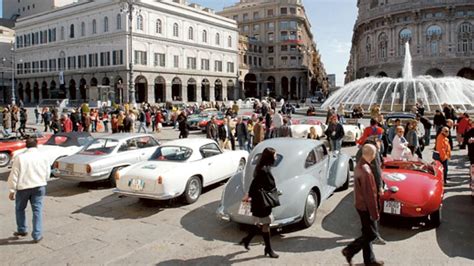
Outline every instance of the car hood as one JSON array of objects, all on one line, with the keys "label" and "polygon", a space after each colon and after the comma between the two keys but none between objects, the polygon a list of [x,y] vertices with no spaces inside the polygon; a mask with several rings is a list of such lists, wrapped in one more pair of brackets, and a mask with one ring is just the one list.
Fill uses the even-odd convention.
[{"label": "car hood", "polygon": [[383,169],[382,177],[386,185],[389,189],[394,186],[398,187],[398,192],[394,193],[386,190],[382,199],[392,199],[414,206],[421,206],[427,203],[434,194],[438,186],[442,185],[439,179],[431,174],[417,171],[394,169]]}]

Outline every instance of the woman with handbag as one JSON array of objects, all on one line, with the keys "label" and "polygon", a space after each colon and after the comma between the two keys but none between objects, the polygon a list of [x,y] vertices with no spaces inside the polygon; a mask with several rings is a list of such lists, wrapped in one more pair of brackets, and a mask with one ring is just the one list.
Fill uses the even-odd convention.
[{"label": "woman with handbag", "polygon": [[276,151],[272,148],[266,148],[262,153],[254,172],[254,178],[250,186],[248,194],[245,195],[242,201],[246,202],[250,201],[252,214],[254,218],[255,226],[252,226],[247,236],[242,239],[239,244],[242,244],[249,251],[249,244],[254,236],[261,231],[265,244],[264,256],[268,255],[272,258],[277,258],[280,256],[274,252],[271,247],[270,236],[270,225],[273,220],[272,208],[279,205],[278,194],[275,183],[275,180],[270,170],[270,168],[274,165],[276,158]]}]

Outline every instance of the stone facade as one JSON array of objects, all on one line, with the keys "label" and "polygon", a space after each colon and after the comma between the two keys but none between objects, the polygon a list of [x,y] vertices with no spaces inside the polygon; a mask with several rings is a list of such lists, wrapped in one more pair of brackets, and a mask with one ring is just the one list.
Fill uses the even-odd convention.
[{"label": "stone facade", "polygon": [[11,99],[11,84],[13,67],[12,63],[13,59],[13,55],[12,50],[15,38],[14,36],[15,32],[10,27],[0,26],[0,67],[1,71],[0,90],[0,102],[9,102]]},{"label": "stone facade", "polygon": [[173,0],[159,2],[150,0],[136,1],[132,25],[133,39],[133,53],[129,55],[129,40],[128,17],[119,3],[103,0],[98,1],[84,1],[18,20],[16,24],[16,41],[17,97],[27,103],[31,103],[50,98],[68,98],[73,101],[104,101],[127,102],[129,98],[129,63],[133,62],[133,81],[135,88],[137,102],[159,102],[175,100],[192,102],[234,99],[238,96],[238,90],[234,89],[237,82],[237,56],[238,30],[236,22],[215,14],[212,10],[195,5],[187,5],[185,1]]},{"label": "stone facade", "polygon": [[417,1],[405,0],[358,0],[359,15],[354,28],[350,61],[346,73],[346,82],[369,76],[401,77],[401,74],[405,52],[404,44],[409,41],[413,62],[413,75],[450,76],[460,76],[474,80],[474,0],[421,0]]},{"label": "stone facade", "polygon": [[311,31],[311,26],[305,12],[304,6],[300,0],[277,1],[273,0],[242,0],[238,3],[225,9],[218,14],[237,21],[241,35],[239,45],[239,83],[246,97],[261,97],[265,96],[282,97],[289,99],[297,99],[306,97],[321,89],[327,90],[326,74],[314,41]]},{"label": "stone facade", "polygon": [[15,19],[20,17],[24,17],[48,11],[58,7],[68,5],[79,1],[77,0],[3,0],[3,18],[11,19]]}]

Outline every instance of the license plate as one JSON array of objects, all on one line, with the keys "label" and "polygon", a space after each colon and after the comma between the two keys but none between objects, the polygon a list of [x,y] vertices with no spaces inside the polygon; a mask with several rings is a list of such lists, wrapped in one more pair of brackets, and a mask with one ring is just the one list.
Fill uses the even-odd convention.
[{"label": "license plate", "polygon": [[400,215],[401,211],[401,203],[396,201],[384,201],[384,210],[383,208],[384,213],[393,214],[395,214]]},{"label": "license plate", "polygon": [[74,165],[72,164],[66,164],[65,171],[69,173],[73,173],[74,171]]},{"label": "license plate", "polygon": [[138,191],[142,191],[144,189],[144,185],[145,185],[144,181],[140,179],[132,179],[129,184],[129,187],[133,190]]}]

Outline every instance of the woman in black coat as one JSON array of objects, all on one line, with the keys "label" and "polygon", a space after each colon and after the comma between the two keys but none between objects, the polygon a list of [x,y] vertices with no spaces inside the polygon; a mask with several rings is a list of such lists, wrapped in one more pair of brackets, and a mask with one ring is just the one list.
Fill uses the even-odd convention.
[{"label": "woman in black coat", "polygon": [[276,151],[272,148],[266,148],[263,152],[254,172],[254,178],[250,186],[248,194],[245,195],[242,201],[246,202],[250,201],[252,214],[254,218],[255,224],[250,230],[247,236],[243,238],[240,242],[249,251],[249,244],[253,237],[261,230],[262,235],[265,243],[265,248],[264,255],[268,255],[272,258],[278,258],[279,256],[271,249],[270,234],[270,224],[273,222],[272,207],[264,207],[261,200],[260,189],[264,189],[266,191],[271,191],[276,189],[275,180],[270,170],[270,168],[274,165],[276,158]]}]

